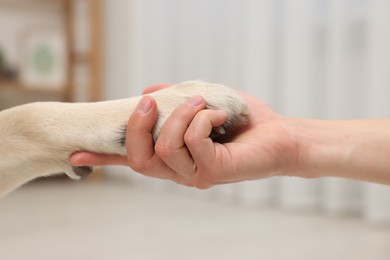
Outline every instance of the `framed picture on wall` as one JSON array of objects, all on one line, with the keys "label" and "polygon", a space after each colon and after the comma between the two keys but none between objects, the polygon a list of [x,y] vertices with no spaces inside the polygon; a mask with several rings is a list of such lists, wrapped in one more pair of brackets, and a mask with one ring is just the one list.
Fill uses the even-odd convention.
[{"label": "framed picture on wall", "polygon": [[31,88],[57,90],[64,88],[66,83],[67,67],[67,55],[65,35],[59,30],[31,30],[23,37],[22,48],[23,51],[20,69],[20,80],[23,86],[27,88]]}]

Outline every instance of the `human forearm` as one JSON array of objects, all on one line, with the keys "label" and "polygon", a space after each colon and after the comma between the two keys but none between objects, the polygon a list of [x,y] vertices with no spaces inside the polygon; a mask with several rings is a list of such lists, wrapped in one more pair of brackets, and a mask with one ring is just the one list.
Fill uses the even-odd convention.
[{"label": "human forearm", "polygon": [[292,175],[296,175],[304,177],[315,177],[334,176],[368,181],[382,183],[390,183],[390,120],[355,120],[337,121],[302,119],[286,119],[289,130],[295,135],[299,149],[298,154],[299,154],[296,167],[292,170]]}]

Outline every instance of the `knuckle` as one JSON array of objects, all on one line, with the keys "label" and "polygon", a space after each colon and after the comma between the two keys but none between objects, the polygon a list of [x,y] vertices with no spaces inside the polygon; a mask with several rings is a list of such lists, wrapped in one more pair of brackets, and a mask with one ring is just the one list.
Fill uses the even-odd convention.
[{"label": "knuckle", "polygon": [[127,161],[128,164],[134,171],[142,173],[146,171],[147,169],[147,165],[144,160],[139,160],[132,158],[128,158]]},{"label": "knuckle", "polygon": [[164,158],[169,157],[172,153],[173,149],[170,144],[166,142],[160,141],[161,142],[157,142],[155,147],[155,151],[158,156]]},{"label": "knuckle", "polygon": [[184,136],[184,141],[187,145],[192,146],[198,142],[198,138],[199,138],[197,134],[198,133],[196,133],[192,131],[187,131]]}]

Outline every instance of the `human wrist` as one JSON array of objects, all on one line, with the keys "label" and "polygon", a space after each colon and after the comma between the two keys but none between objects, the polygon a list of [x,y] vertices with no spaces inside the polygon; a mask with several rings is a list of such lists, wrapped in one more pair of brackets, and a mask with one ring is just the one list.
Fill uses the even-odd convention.
[{"label": "human wrist", "polygon": [[320,120],[313,119],[287,118],[285,120],[289,132],[293,138],[295,145],[295,158],[289,169],[288,175],[306,178],[315,178],[327,176],[335,176],[342,175],[346,170],[347,162],[349,159],[349,153],[353,143],[352,136],[348,136],[348,126],[342,121]]},{"label": "human wrist", "polygon": [[311,178],[330,176],[381,183],[390,183],[390,160],[388,159],[390,152],[390,120],[325,120],[303,119],[287,119],[289,131],[295,137],[298,157],[290,175]]}]

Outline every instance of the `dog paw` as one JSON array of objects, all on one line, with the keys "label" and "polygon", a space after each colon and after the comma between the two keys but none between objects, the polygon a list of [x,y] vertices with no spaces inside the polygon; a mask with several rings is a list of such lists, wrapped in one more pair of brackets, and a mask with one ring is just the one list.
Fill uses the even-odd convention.
[{"label": "dog paw", "polygon": [[192,97],[198,95],[202,96],[206,102],[206,108],[226,111],[228,115],[226,122],[221,126],[213,129],[209,136],[213,139],[225,134],[233,129],[246,124],[248,119],[248,106],[235,90],[229,88],[222,85],[209,83],[198,81],[188,81],[176,85],[156,92],[151,94],[156,100],[158,107],[158,118],[152,134],[155,142],[159,135],[161,129],[166,120],[173,111],[175,109],[180,105],[188,100]]},{"label": "dog paw", "polygon": [[[76,108],[73,114],[80,116],[82,120],[75,120],[78,124],[77,129],[72,126],[73,131],[66,135],[63,133],[63,142],[69,143],[69,140],[77,140],[76,145],[72,146],[72,152],[80,150],[84,150],[101,153],[108,153],[126,155],[126,150],[125,143],[127,122],[130,115],[134,110],[141,97],[134,97],[126,99],[72,106]],[[207,109],[223,110],[227,112],[228,117],[224,124],[213,129],[209,136],[214,140],[227,133],[233,129],[246,124],[248,119],[248,106],[236,91],[222,85],[208,83],[197,81],[190,81],[175,85],[171,87],[154,92],[149,95],[154,97],[157,103],[158,110],[158,114],[156,122],[152,132],[153,139],[156,141],[165,122],[174,110],[194,96],[199,95],[205,99]],[[80,167],[72,167],[65,171],[70,178],[77,179],[90,174],[93,169],[87,166]]]}]

